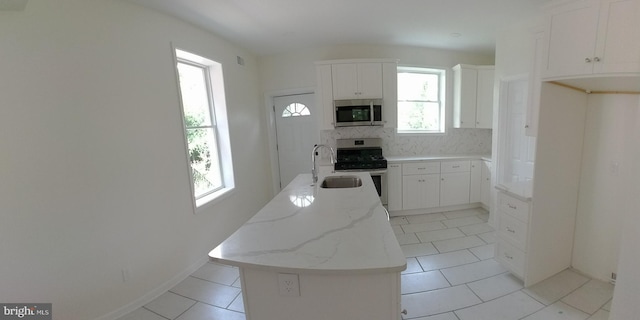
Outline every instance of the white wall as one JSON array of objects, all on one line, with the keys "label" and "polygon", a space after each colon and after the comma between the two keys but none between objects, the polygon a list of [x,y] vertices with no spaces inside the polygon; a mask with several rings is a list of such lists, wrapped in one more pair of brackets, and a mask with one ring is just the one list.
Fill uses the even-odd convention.
[{"label": "white wall", "polygon": [[594,94],[588,96],[581,175],[572,265],[577,269],[593,277],[606,281],[610,279],[611,273],[617,270],[620,236],[620,231],[623,225],[623,217],[627,214],[624,207],[626,192],[620,187],[633,168],[631,163],[625,160],[625,153],[632,150],[637,141],[629,140],[634,130],[635,113],[638,106],[638,97],[634,95]]},{"label": "white wall", "polygon": [[[207,253],[256,212],[271,195],[268,163],[256,159],[267,159],[263,109],[259,92],[257,61],[255,57],[230,43],[190,25],[122,1],[29,1],[25,12],[0,12],[0,266],[0,302],[52,302],[54,319],[94,319],[124,307],[185,274],[191,268],[205,261]],[[178,101],[178,92],[170,44],[173,40],[177,45],[222,63],[224,69],[237,190],[228,198],[197,215],[193,213],[188,186],[189,182]],[[236,65],[236,55],[244,57],[245,66]],[[130,273],[130,281],[123,282],[122,269]]]}]

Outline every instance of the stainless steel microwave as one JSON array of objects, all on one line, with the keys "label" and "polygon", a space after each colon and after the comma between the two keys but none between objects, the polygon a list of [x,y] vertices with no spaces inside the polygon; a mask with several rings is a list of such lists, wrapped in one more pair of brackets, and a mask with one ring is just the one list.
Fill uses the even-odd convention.
[{"label": "stainless steel microwave", "polygon": [[360,126],[383,126],[384,124],[383,120],[382,99],[360,99],[356,100],[334,100],[335,114],[335,127]]}]

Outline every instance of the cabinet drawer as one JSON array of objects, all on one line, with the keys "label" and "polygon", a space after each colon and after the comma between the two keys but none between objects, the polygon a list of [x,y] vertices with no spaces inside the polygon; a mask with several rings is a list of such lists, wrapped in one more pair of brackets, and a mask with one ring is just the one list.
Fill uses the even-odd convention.
[{"label": "cabinet drawer", "polygon": [[526,251],[527,229],[527,224],[509,215],[505,214],[501,214],[499,221],[499,230],[498,232],[499,236],[509,240],[520,250]]},{"label": "cabinet drawer", "polygon": [[496,259],[500,262],[508,269],[518,277],[523,278],[524,276],[525,260],[525,256],[524,252],[511,245],[502,239],[499,238],[496,244],[497,245],[496,254]]},{"label": "cabinet drawer", "polygon": [[444,173],[465,172],[471,171],[470,170],[470,161],[468,160],[464,160],[460,161],[445,161],[441,162],[441,172]]},{"label": "cabinet drawer", "polygon": [[430,174],[435,174],[440,173],[440,162],[413,162],[411,163],[406,163],[402,165],[402,174],[405,175]]},{"label": "cabinet drawer", "polygon": [[512,197],[500,192],[498,195],[498,202],[499,208],[501,212],[509,214],[518,219],[528,224],[529,206],[527,202]]}]

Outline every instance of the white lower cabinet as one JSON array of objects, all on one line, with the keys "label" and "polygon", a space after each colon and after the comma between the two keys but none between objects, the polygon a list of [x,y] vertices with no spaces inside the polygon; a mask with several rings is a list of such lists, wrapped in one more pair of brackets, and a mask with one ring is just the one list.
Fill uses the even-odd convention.
[{"label": "white lower cabinet", "polygon": [[519,278],[524,279],[525,271],[525,255],[524,251],[518,249],[511,245],[507,242],[503,241],[498,241],[496,247],[496,252],[495,256],[498,261],[506,268]]},{"label": "white lower cabinet", "polygon": [[403,176],[402,182],[403,184],[403,210],[407,210],[436,207],[440,206],[440,173],[435,174],[413,175]]},{"label": "white lower cabinet", "polygon": [[482,172],[483,160],[471,160],[470,177],[470,197],[469,202],[474,203],[481,202],[482,190],[481,191],[482,183]]},{"label": "white lower cabinet", "polygon": [[[482,167],[481,168],[480,195],[480,201],[485,209],[490,210],[491,206],[491,161],[483,160],[481,163]],[[473,189],[473,180],[472,182],[472,191]]]},{"label": "white lower cabinet", "polygon": [[498,192],[498,220],[499,228],[497,232],[497,240],[495,256],[500,263],[514,274],[522,279],[526,277],[525,262],[527,248],[528,230],[530,211],[530,202],[524,201],[511,196],[503,192]]},{"label": "white lower cabinet", "polygon": [[440,200],[440,206],[451,206],[455,205],[468,204],[470,199],[470,160],[464,160],[462,161],[449,161],[441,162]]},{"label": "white lower cabinet", "polygon": [[[439,208],[448,207],[455,209],[471,208],[482,202],[484,208],[489,209],[490,170],[485,168],[491,161],[460,159],[446,160],[405,161],[389,162],[387,170],[388,207],[389,211],[404,211],[422,209],[433,212]],[[405,214],[413,214],[409,212]]]}]

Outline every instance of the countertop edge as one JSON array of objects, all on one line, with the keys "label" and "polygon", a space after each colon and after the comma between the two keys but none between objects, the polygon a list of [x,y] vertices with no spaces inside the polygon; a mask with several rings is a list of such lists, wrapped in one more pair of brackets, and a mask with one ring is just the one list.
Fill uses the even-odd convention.
[{"label": "countertop edge", "polygon": [[530,191],[531,187],[530,186],[528,190],[521,187],[520,188],[516,188],[510,187],[504,184],[497,184],[494,188],[509,195],[523,201],[528,202],[532,201],[533,197],[530,193],[532,193]]},{"label": "countertop edge", "polygon": [[370,268],[348,269],[323,269],[303,267],[299,268],[294,267],[278,266],[271,265],[246,263],[233,260],[222,259],[210,256],[208,261],[234,266],[240,268],[248,268],[281,273],[310,274],[335,275],[362,275],[369,274],[392,273],[401,272],[407,269],[406,260],[404,264],[397,266]]}]

